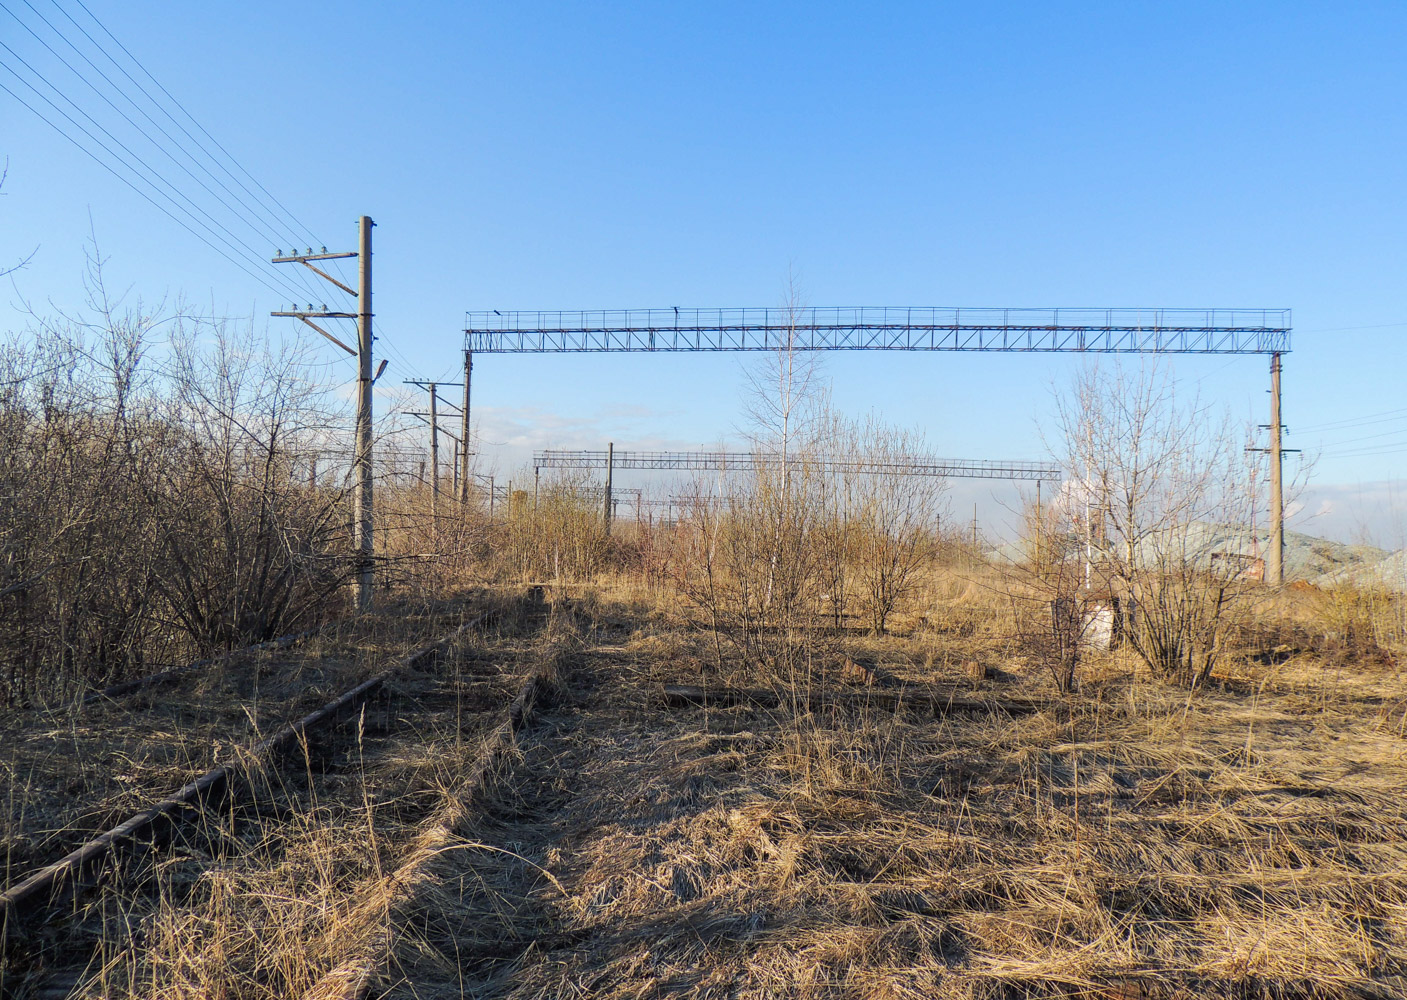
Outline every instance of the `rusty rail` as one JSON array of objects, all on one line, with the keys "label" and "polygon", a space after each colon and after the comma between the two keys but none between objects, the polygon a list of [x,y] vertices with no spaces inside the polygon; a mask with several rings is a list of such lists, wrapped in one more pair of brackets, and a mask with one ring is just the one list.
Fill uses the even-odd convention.
[{"label": "rusty rail", "polygon": [[[236,767],[224,764],[207,771],[170,796],[94,838],[61,859],[38,870],[0,894],[0,943],[12,939],[25,916],[61,897],[65,891],[78,886],[86,878],[96,873],[108,859],[138,847],[143,841],[158,842],[207,802],[225,793],[236,776]],[[449,634],[410,653],[386,669],[252,746],[249,756],[256,761],[270,759],[296,744],[306,733],[334,721],[357,706],[402,671],[412,669],[438,657],[449,644],[467,632],[486,623],[493,612],[484,612],[453,630]]]},{"label": "rusty rail", "polygon": [[475,765],[460,783],[455,795],[426,825],[408,859],[383,881],[391,890],[390,898],[374,892],[360,907],[362,920],[380,925],[357,955],[325,973],[304,996],[302,1000],[365,1000],[375,983],[390,965],[396,937],[395,912],[413,899],[418,889],[433,878],[428,863],[444,854],[471,813],[471,800],[487,786],[501,757],[516,747],[518,734],[531,722],[536,710],[553,692],[553,665],[550,661],[538,664],[508,708],[502,721],[485,738]]}]

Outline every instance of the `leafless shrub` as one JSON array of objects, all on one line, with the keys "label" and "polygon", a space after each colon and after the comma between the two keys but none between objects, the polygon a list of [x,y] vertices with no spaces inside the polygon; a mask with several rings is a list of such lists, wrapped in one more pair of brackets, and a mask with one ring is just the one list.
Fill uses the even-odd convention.
[{"label": "leafless shrub", "polygon": [[785,337],[765,369],[751,378],[754,461],[745,473],[696,480],[690,513],[676,537],[678,555],[672,562],[680,588],[704,611],[714,631],[719,662],[724,641],[737,646],[745,661],[765,666],[778,678],[791,681],[808,676],[821,648],[819,624],[842,627],[852,605],[859,608],[873,632],[882,633],[901,602],[911,597],[938,553],[937,524],[946,485],[940,478],[912,475],[912,456],[923,449],[917,435],[888,428],[873,418],[855,424],[830,411],[811,362],[796,348],[795,337]]},{"label": "leafless shrub", "polygon": [[[150,504],[167,510],[160,527],[155,588],[181,629],[205,650],[247,644],[291,630],[310,612],[326,606],[348,577],[341,551],[346,539],[343,490],[310,486],[295,474],[294,461],[310,452],[329,428],[319,391],[302,376],[303,354],[294,348],[277,349],[247,335],[235,336],[222,326],[207,331],[196,327],[173,339],[170,403],[165,423],[180,430],[174,459],[153,470]],[[207,333],[212,343],[199,347],[192,337]]]},{"label": "leafless shrub", "polygon": [[[749,374],[754,463],[746,474],[697,480],[688,524],[678,539],[682,554],[676,561],[679,587],[704,609],[712,626],[720,663],[722,643],[736,644],[746,662],[762,665],[779,677],[796,682],[810,661],[802,631],[812,620],[819,592],[821,549],[817,544],[824,519],[825,481],[816,457],[824,422],[817,419],[820,388],[814,356],[798,349],[795,329],[787,329],[765,365]],[[789,314],[795,316],[799,308],[794,291],[789,298]]]},{"label": "leafless shrub", "polygon": [[921,437],[913,432],[889,428],[872,417],[850,431],[851,446],[843,452],[859,457],[876,471],[865,473],[847,493],[854,507],[846,512],[853,527],[854,574],[860,586],[860,601],[873,632],[882,634],[899,603],[913,592],[923,570],[933,564],[938,549],[937,530],[947,484],[942,478],[914,474],[906,467],[912,456],[925,453]]},{"label": "leafless shrub", "polygon": [[88,273],[89,307],[82,316],[43,322],[0,348],[0,697],[8,703],[66,695],[76,686],[114,681],[197,652],[258,641],[330,613],[346,546],[340,488],[310,487],[293,471],[326,429],[329,413],[303,377],[299,353],[274,351],[252,336],[232,337],[225,330],[111,298],[103,286],[101,262],[94,256]]},{"label": "leafless shrub", "polygon": [[1196,399],[1179,399],[1169,374],[1154,367],[1109,372],[1092,367],[1079,374],[1068,394],[1057,399],[1057,415],[1067,480],[1059,501],[1065,529],[1082,543],[1087,553],[1084,596],[1136,610],[1136,622],[1125,633],[1128,644],[1158,678],[1193,687],[1208,677],[1225,651],[1229,630],[1250,608],[1256,592],[1245,573],[1249,562],[1242,549],[1254,543],[1246,529],[1255,499],[1246,489],[1245,454],[1229,423]]}]

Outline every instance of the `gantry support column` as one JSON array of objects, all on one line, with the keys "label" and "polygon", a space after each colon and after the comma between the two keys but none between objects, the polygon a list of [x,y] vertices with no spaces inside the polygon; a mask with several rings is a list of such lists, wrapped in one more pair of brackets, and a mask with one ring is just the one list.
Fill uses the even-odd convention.
[{"label": "gantry support column", "polygon": [[431,381],[428,386],[430,401],[431,450],[431,475],[430,479],[433,533],[438,538],[439,524],[438,520],[439,510],[439,472],[440,466],[438,440],[438,416],[437,383]]},{"label": "gantry support column", "polygon": [[1271,530],[1266,558],[1265,577],[1268,584],[1279,587],[1284,583],[1284,505],[1282,472],[1284,451],[1282,438],[1281,385],[1282,355],[1274,352],[1270,361],[1271,387],[1270,439],[1269,444],[1271,491],[1270,506]]},{"label": "gantry support column", "polygon": [[464,366],[461,435],[459,445],[459,498],[461,505],[467,507],[469,491],[470,450],[469,452],[472,361],[472,352],[466,350],[464,354]]},{"label": "gantry support column", "polygon": [[611,529],[612,515],[612,503],[613,459],[613,443],[608,443],[606,472],[604,494],[604,505],[603,514],[605,531],[608,535]]}]

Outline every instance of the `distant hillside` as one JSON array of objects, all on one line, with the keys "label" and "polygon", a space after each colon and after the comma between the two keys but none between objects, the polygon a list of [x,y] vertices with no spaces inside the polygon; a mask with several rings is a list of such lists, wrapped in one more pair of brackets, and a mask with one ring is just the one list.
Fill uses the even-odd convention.
[{"label": "distant hillside", "polygon": [[[1372,546],[1347,544],[1288,530],[1285,534],[1285,580],[1303,579],[1317,582],[1326,575],[1349,572],[1379,563],[1389,556],[1388,551]],[[1209,559],[1212,553],[1237,553],[1249,557],[1264,556],[1268,545],[1268,537],[1262,533],[1253,536],[1248,528],[1199,522],[1191,526],[1189,543],[1195,559]],[[1006,543],[990,551],[989,555],[997,560],[1018,561],[1024,558],[1026,550],[1022,543]]]},{"label": "distant hillside", "polygon": [[1388,555],[1380,559],[1360,565],[1342,567],[1312,580],[1318,586],[1330,587],[1345,585],[1367,587],[1384,587],[1394,590],[1407,592],[1407,548]]},{"label": "distant hillside", "polygon": [[1288,530],[1285,535],[1286,563],[1286,578],[1313,580],[1322,575],[1374,564],[1388,556],[1387,550],[1367,545],[1350,545]]}]

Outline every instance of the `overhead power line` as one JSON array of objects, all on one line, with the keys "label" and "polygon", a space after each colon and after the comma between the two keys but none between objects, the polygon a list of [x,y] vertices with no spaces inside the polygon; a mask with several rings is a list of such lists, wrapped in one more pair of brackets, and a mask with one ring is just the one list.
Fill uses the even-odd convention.
[{"label": "overhead power line", "polygon": [[1349,438],[1329,441],[1328,445],[1335,448],[1347,445],[1357,444],[1361,442],[1374,440],[1386,437],[1392,437],[1400,435],[1404,432],[1404,428],[1396,427],[1389,430],[1376,433]]},{"label": "overhead power line", "polygon": [[[276,231],[284,225],[284,221],[278,217],[278,213],[270,209],[267,202],[261,199],[252,191],[215,156],[207,149],[200,139],[195,136],[159,101],[137,80],[133,77],[121,63],[76,20],[59,4],[58,0],[52,0],[53,4],[113,66],[137,88],[139,92],[193,143],[207,158],[248,195],[273,223],[273,227]],[[144,73],[191,122],[198,130],[205,132],[198,123],[174,97],[165,89],[106,27],[79,0],[79,4],[94,22],[127,56],[140,71]],[[265,196],[282,210],[286,219],[293,223],[292,229],[302,231],[297,235],[310,240],[314,239],[312,232],[266,191],[223,147],[219,147],[228,159],[264,192]],[[221,182],[221,187],[228,191],[228,187]],[[199,162],[196,158],[192,157],[193,162]],[[248,204],[240,198],[241,204]],[[214,141],[206,132],[206,137]],[[163,134],[170,135],[163,129]]]},{"label": "overhead power line", "polygon": [[[91,11],[82,0],[75,0],[88,16],[118,47],[132,62],[186,117],[220,152],[272,202],[308,239],[315,243],[321,243],[313,235],[310,229],[303,223],[288,209],[256,178],[212,135],[199,122],[164,85],[151,74],[141,62]],[[167,112],[168,116],[175,122],[175,118]],[[185,132],[184,127],[176,124]],[[124,70],[124,74],[131,78]],[[229,175],[233,178],[233,174]]]},{"label": "overhead power line", "polygon": [[1315,424],[1301,426],[1297,429],[1302,432],[1329,431],[1347,429],[1374,424],[1403,420],[1407,420],[1407,408],[1398,409],[1363,415],[1359,417],[1352,417]]},{"label": "overhead power line", "polygon": [[[118,106],[101,86],[57,51],[32,26],[17,15],[7,4],[0,2],[0,9],[10,16],[55,59],[154,149],[172,162],[220,204],[238,225],[245,227],[261,241],[282,242],[277,232],[263,227],[262,222],[251,221],[244,212],[237,210],[194,173],[172,151],[173,147],[210,174],[195,156],[155,122],[133,97],[119,86],[79,48],[27,0],[20,0],[50,32],[87,64],[111,90],[161,132],[167,143],[160,141]],[[4,46],[30,71],[71,107],[116,143],[166,187],[227,238],[224,242],[239,243],[254,261],[262,260],[262,254],[233,233],[230,229],[153,167],[38,70],[20,57],[8,46]],[[314,290],[314,286],[302,279],[299,297]],[[110,61],[111,55],[99,49]]]},{"label": "overhead power line", "polygon": [[[282,302],[314,304],[326,297],[321,287],[303,272],[286,273],[269,267],[269,249],[322,244],[315,234],[216,138],[81,0],[74,0],[89,26],[57,0],[49,0],[61,18],[49,17],[30,0],[0,0],[0,9],[39,45],[56,69],[79,80],[84,100],[2,40],[0,44],[10,57],[2,65],[11,80],[0,79],[0,89],[176,225]],[[413,366],[383,330],[379,335],[392,366],[407,373]],[[168,162],[178,170],[173,177],[162,168]]]},{"label": "overhead power line", "polygon": [[269,279],[253,271],[246,265],[230,255],[154,199],[111,165],[56,124],[0,80],[0,87],[20,104],[78,148],[156,209],[213,251],[270,291],[280,295],[286,294],[274,286]]}]

